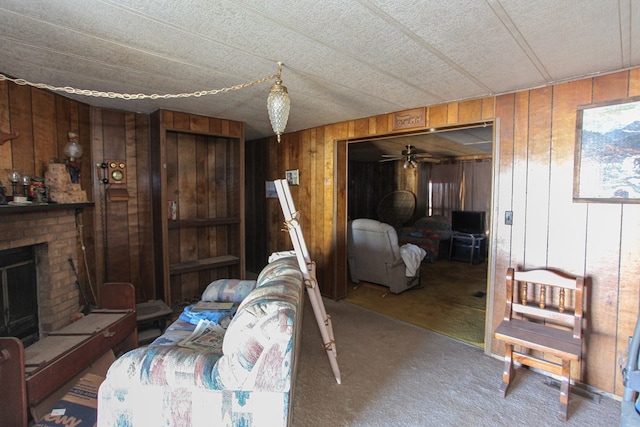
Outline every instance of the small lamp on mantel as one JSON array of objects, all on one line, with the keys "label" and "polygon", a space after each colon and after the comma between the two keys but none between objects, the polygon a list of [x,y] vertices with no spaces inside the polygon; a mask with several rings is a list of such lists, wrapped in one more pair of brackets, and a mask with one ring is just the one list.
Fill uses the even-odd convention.
[{"label": "small lamp on mantel", "polygon": [[14,197],[17,196],[17,184],[20,182],[22,174],[20,173],[21,172],[15,169],[12,169],[9,173],[8,178],[12,185],[12,194]]},{"label": "small lamp on mantel", "polygon": [[74,132],[68,132],[68,142],[64,148],[64,154],[66,158],[65,163],[69,171],[72,183],[79,183],[80,173],[81,159],[83,152],[82,147],[78,143],[78,134]]},{"label": "small lamp on mantel", "polygon": [[282,85],[281,74],[283,64],[278,61],[278,72],[275,83],[271,88],[268,96],[267,103],[268,112],[271,124],[274,132],[277,136],[278,144],[281,140],[281,136],[284,132],[288,119],[290,108],[290,100],[287,89],[286,87]]}]

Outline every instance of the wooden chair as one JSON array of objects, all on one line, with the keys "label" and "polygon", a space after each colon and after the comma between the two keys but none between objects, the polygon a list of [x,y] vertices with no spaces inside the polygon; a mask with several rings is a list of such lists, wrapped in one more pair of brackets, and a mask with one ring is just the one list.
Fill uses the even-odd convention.
[{"label": "wooden chair", "polygon": [[[506,306],[504,319],[494,332],[495,338],[505,342],[505,365],[502,377],[501,391],[505,397],[510,383],[515,374],[514,361],[524,365],[546,371],[561,377],[559,415],[559,419],[567,420],[570,386],[570,363],[581,359],[583,342],[582,337],[584,293],[584,279],[580,277],[572,277],[551,269],[539,269],[527,271],[516,271],[509,267],[506,277]],[[549,360],[548,356],[554,356],[557,360]],[[520,346],[517,352],[513,346]],[[538,353],[531,354],[532,350]]]}]

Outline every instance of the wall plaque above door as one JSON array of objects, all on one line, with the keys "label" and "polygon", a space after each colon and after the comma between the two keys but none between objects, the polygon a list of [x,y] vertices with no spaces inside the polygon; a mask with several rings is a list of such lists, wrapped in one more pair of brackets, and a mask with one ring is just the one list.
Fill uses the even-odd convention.
[{"label": "wall plaque above door", "polygon": [[425,127],[426,123],[426,108],[424,107],[407,110],[393,113],[393,130],[399,130],[423,127]]}]

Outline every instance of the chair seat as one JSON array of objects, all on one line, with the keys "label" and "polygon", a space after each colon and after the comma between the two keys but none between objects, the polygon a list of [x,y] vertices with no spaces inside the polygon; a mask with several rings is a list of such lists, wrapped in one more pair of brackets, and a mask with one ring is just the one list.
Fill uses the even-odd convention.
[{"label": "chair seat", "polygon": [[582,345],[582,340],[573,336],[573,332],[542,324],[524,320],[517,319],[513,319],[509,321],[503,320],[495,331],[494,336],[498,339],[516,345],[522,345],[532,349],[551,354],[563,359],[574,360],[580,360]]}]

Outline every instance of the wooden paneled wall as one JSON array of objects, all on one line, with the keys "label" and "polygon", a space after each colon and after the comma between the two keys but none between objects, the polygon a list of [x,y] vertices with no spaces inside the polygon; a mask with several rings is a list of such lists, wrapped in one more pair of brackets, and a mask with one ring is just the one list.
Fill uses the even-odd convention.
[{"label": "wooden paneled wall", "polygon": [[[583,381],[602,390],[622,394],[623,386],[616,361],[626,347],[637,318],[640,299],[640,205],[631,204],[584,203],[572,201],[576,111],[580,105],[626,98],[640,95],[640,69],[500,96],[496,100],[496,117],[500,118],[500,149],[496,158],[498,169],[497,195],[494,211],[496,226],[495,264],[496,278],[493,291],[493,311],[489,326],[492,330],[501,320],[504,301],[504,273],[509,266],[527,268],[543,266],[561,268],[570,273],[587,277],[589,286],[585,360],[580,367]],[[500,220],[508,209],[513,211],[513,226],[507,226]],[[502,355],[502,348],[494,341],[491,351]]]},{"label": "wooden paneled wall", "polygon": [[[43,177],[50,159],[64,160],[64,147],[68,141],[68,132],[73,131],[78,133],[79,143],[83,149],[83,153],[80,180],[81,187],[86,190],[89,201],[93,200],[90,188],[93,176],[91,172],[93,162],[90,147],[90,110],[87,105],[49,92],[0,80],[0,133],[17,133],[19,137],[0,143],[0,181],[7,190],[7,195],[12,195],[10,183],[7,176],[9,170],[15,169],[32,177]],[[95,253],[93,243],[93,209],[87,208],[78,217],[78,222],[82,224],[85,251],[82,251],[82,245],[78,238],[77,270],[81,283],[89,296],[89,277],[95,277]],[[86,258],[88,269],[84,269]]]},{"label": "wooden paneled wall", "polygon": [[[96,256],[95,268],[96,272],[95,281],[99,284],[106,282],[129,282],[134,284],[137,302],[141,302],[156,298],[153,262],[153,250],[150,155],[150,119],[148,115],[91,107],[91,148],[95,163],[89,172],[93,172],[94,178],[86,191],[92,191],[95,204],[95,225],[93,233]],[[122,161],[126,164],[127,180],[126,184],[102,183],[99,178],[103,176],[96,164],[110,160]],[[127,197],[117,197],[121,193],[117,193],[126,190]]]},{"label": "wooden paneled wall", "polygon": [[[589,277],[590,284],[587,345],[584,363],[580,366],[583,382],[605,391],[621,394],[623,385],[615,363],[633,330],[640,303],[640,205],[626,204],[573,203],[572,196],[576,109],[579,105],[640,95],[640,69],[527,91],[427,108],[427,128],[499,119],[499,150],[493,158],[497,169],[491,263],[496,275],[490,286],[490,310],[487,328],[488,336],[502,314],[504,301],[504,273],[508,266],[552,266]],[[96,109],[58,95],[0,81],[0,132],[20,132],[20,137],[0,145],[0,169],[18,168],[35,175],[50,157],[61,157],[68,130],[78,130],[83,148],[92,145],[83,159],[82,186],[96,205],[90,215],[83,214],[84,235],[93,282],[123,278],[136,284],[140,299],[152,297],[150,209],[148,116]],[[291,249],[277,199],[265,199],[265,181],[283,177],[287,169],[300,169],[300,186],[292,187],[293,198],[302,214],[303,230],[310,253],[318,268],[319,284],[324,295],[339,299],[346,294],[347,139],[392,133],[392,113],[318,127],[284,135],[279,145],[274,138],[247,142],[247,269],[259,271],[272,251]],[[111,156],[125,158],[128,169],[129,200],[125,202],[105,202],[93,170],[95,163]],[[514,211],[514,226],[505,226],[502,220],[505,210]],[[106,240],[108,251],[102,254],[95,247]],[[488,350],[499,355],[503,350],[494,342]],[[96,260],[107,259],[105,266]]]},{"label": "wooden paneled wall", "polygon": [[[583,382],[608,392],[621,394],[623,387],[616,360],[626,346],[636,320],[640,303],[640,205],[622,204],[579,203],[572,200],[576,110],[579,105],[640,95],[640,69],[484,99],[427,108],[427,128],[498,119],[499,150],[494,157],[496,176],[493,213],[495,225],[491,248],[491,266],[496,278],[489,284],[490,298],[487,326],[488,352],[500,356],[504,350],[489,338],[504,311],[504,274],[509,266],[528,268],[539,266],[555,267],[586,276],[590,286],[587,321],[588,334],[584,362],[577,367]],[[303,229],[312,257],[318,265],[319,284],[324,295],[334,298],[344,297],[346,293],[346,261],[345,238],[346,216],[346,139],[391,133],[391,114],[329,125],[284,135],[283,141],[279,146],[273,138],[248,143],[248,156],[267,159],[267,165],[261,165],[260,176],[247,178],[254,216],[248,211],[248,220],[266,229],[254,250],[253,264],[258,268],[271,251],[289,249],[290,244],[281,231],[282,217],[276,201],[266,200],[259,190],[266,180],[283,177],[286,169],[299,169],[301,185],[293,190],[294,199],[302,213]],[[514,223],[509,227],[501,220],[507,210],[514,211]]]},{"label": "wooden paneled wall", "polygon": [[[268,255],[274,251],[288,250],[292,247],[288,237],[282,231],[283,218],[277,199],[265,199],[264,190],[265,181],[283,178],[287,169],[298,169],[300,173],[300,186],[291,187],[296,206],[302,213],[302,227],[310,253],[318,268],[317,274],[323,295],[339,299],[346,295],[347,277],[346,263],[347,167],[347,139],[392,134],[393,114],[384,115],[338,123],[284,135],[280,145],[272,138],[247,142],[247,160],[253,164],[266,160],[257,174],[247,176],[247,203],[253,207],[256,216],[247,211],[247,234],[266,228],[264,235],[255,234],[262,240],[257,240],[253,252],[247,255],[247,268],[259,270],[265,265]],[[494,97],[447,104],[427,108],[425,128],[454,126],[494,120]],[[416,185],[404,177],[393,180],[400,185]],[[247,173],[251,175],[251,165],[247,162]]]},{"label": "wooden paneled wall", "polygon": [[[379,163],[349,162],[348,179],[348,214],[350,219],[363,218],[379,219],[377,208],[383,197],[397,190],[406,190],[418,195],[418,185],[417,181],[418,169],[414,168],[403,169],[403,162],[385,162]],[[423,216],[425,212],[415,213],[415,217]],[[426,204],[423,200],[422,205]]]}]

